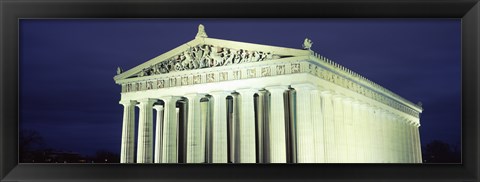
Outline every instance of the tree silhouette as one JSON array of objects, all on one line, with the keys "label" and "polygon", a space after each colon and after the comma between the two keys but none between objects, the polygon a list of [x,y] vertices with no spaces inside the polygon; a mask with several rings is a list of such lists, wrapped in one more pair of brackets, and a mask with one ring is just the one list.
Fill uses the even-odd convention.
[{"label": "tree silhouette", "polygon": [[95,163],[118,163],[120,162],[120,158],[119,154],[115,153],[105,150],[98,150],[94,158]]},{"label": "tree silhouette", "polygon": [[458,146],[454,148],[447,143],[437,140],[435,140],[425,146],[424,154],[423,155],[423,159],[425,163],[460,163],[461,155]]},{"label": "tree silhouette", "polygon": [[19,158],[20,162],[34,162],[39,156],[45,148],[45,144],[43,138],[37,131],[33,130],[21,130],[19,133]]}]

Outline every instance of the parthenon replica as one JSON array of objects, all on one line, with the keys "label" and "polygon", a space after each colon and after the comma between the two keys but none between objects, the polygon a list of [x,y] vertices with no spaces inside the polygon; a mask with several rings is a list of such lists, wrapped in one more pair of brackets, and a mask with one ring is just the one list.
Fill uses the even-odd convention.
[{"label": "parthenon replica", "polygon": [[126,71],[119,68],[114,79],[116,84],[121,85],[121,103],[124,107],[121,146],[121,163],[422,163],[419,133],[421,106],[413,103],[352,71],[312,51],[312,41],[308,39],[304,40],[302,49],[296,49],[209,38],[204,27],[200,24],[196,37],[192,40],[152,59]]}]

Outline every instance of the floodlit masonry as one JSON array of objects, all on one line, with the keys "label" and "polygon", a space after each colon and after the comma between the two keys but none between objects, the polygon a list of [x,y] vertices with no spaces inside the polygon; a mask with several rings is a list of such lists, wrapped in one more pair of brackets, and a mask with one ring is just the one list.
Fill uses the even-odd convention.
[{"label": "floodlit masonry", "polygon": [[[201,24],[195,39],[133,68],[124,72],[120,67],[114,80],[122,89],[120,104],[124,106],[121,149],[121,163],[422,163],[419,133],[421,107],[376,84],[356,73],[310,50],[313,42],[306,38],[301,49],[295,49],[209,38]],[[134,115],[137,106],[139,117]],[[137,123],[138,131],[134,131]]]}]

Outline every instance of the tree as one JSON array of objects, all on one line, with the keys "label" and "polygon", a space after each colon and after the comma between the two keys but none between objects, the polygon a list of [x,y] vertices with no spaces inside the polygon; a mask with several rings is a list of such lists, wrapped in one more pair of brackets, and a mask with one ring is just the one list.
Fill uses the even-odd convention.
[{"label": "tree", "polygon": [[45,144],[43,138],[37,131],[33,130],[21,130],[19,133],[19,156],[20,162],[34,162],[35,159],[38,158],[38,154],[45,148]]},{"label": "tree", "polygon": [[442,141],[436,140],[435,140],[425,146],[425,150],[423,157],[425,163],[460,163],[460,151],[458,147],[454,148],[449,145],[449,144]]},{"label": "tree", "polygon": [[95,163],[118,163],[120,162],[120,158],[119,154],[115,153],[105,150],[98,150],[94,158]]}]

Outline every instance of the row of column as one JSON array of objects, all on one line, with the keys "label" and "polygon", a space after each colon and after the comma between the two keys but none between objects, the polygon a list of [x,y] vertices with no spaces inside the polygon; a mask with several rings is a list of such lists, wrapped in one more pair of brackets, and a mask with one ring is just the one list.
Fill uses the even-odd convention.
[{"label": "row of column", "polygon": [[[307,84],[291,85],[292,90],[287,86],[278,86],[266,87],[263,92],[256,89],[243,89],[233,91],[217,91],[208,93],[210,99],[207,103],[200,100],[208,95],[204,93],[194,93],[181,96],[161,97],[157,99],[150,98],[137,101],[120,101],[124,108],[121,151],[121,163],[177,163],[179,156],[179,109],[175,104],[184,97],[188,100],[186,127],[185,163],[224,163],[228,162],[243,163],[253,163],[257,162],[278,163],[292,162],[301,163],[367,163],[371,162],[378,163],[390,162],[403,163],[421,163],[420,142],[417,122],[409,121],[378,107],[326,90]],[[138,137],[136,161],[134,160],[135,132],[135,106],[139,107]],[[153,110],[156,110],[155,134],[153,134]],[[233,104],[229,105],[226,100],[228,96],[233,96]],[[258,94],[258,100],[254,100],[254,94]],[[164,105],[158,105],[159,100],[163,101]]]},{"label": "row of column", "polygon": [[[183,97],[169,96],[156,99],[149,98],[137,101],[120,101],[124,108],[121,150],[121,163],[174,163],[178,162],[178,151],[179,146],[178,135],[178,110],[175,103]],[[184,96],[188,101],[186,159],[186,163],[199,163],[203,162],[226,163],[228,159],[227,132],[227,105],[226,98],[233,92],[223,91],[207,93],[211,96],[206,110],[202,112],[200,100],[207,94],[188,94]],[[256,163],[256,130],[255,121],[254,96],[259,90],[251,89],[236,90],[234,109],[234,115],[238,120],[233,127],[236,137],[233,141],[234,145],[229,146],[235,155],[234,162],[247,163]],[[269,144],[270,162],[285,162],[285,138],[283,98],[283,93],[289,88],[285,86],[279,86],[266,88],[272,96],[271,105],[275,112],[270,112],[268,118],[273,118],[268,124],[269,134],[268,138],[272,140]],[[135,106],[139,107],[139,116],[136,161],[134,158],[135,134]],[[153,108],[157,111],[155,134],[153,135]],[[159,100],[163,101],[164,105],[155,105]],[[155,135],[155,144],[153,144],[153,137]]]},{"label": "row of column", "polygon": [[328,90],[320,90],[321,105],[320,111],[323,115],[324,123],[323,127],[325,143],[325,162],[330,163],[421,163],[421,153],[418,123],[404,118],[390,112],[386,109],[371,105],[342,95]]}]

